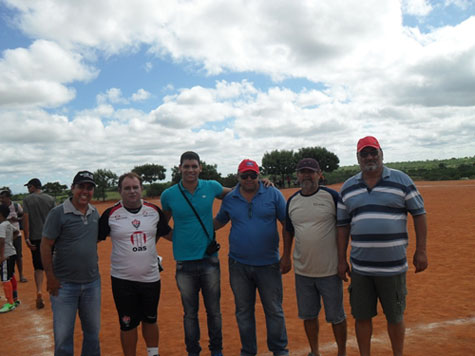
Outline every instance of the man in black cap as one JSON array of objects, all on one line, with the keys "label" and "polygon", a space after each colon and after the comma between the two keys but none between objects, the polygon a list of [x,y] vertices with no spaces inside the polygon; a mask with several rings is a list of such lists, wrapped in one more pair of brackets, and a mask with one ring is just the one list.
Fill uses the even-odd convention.
[{"label": "man in black cap", "polygon": [[39,310],[44,307],[44,302],[42,296],[42,288],[44,276],[43,270],[43,266],[41,261],[40,246],[42,235],[43,225],[49,212],[55,205],[55,201],[50,195],[43,193],[41,189],[42,185],[39,179],[33,178],[26,185],[30,194],[23,199],[23,208],[24,212],[23,219],[23,224],[24,236],[26,244],[31,250],[33,262],[35,283],[37,292],[36,302],[36,306]]},{"label": "man in black cap", "polygon": [[[49,293],[53,312],[53,322],[55,345],[55,355],[74,355],[74,328],[76,316],[78,313],[83,331],[82,355],[95,356],[100,356],[100,345],[99,341],[100,319],[101,285],[98,264],[97,243],[99,215],[97,209],[90,204],[94,192],[95,184],[93,173],[86,171],[80,171],[75,175],[71,189],[72,196],[56,207],[49,213],[44,225],[41,247],[42,260],[47,279],[47,289]],[[52,252],[54,245],[54,257]]]}]

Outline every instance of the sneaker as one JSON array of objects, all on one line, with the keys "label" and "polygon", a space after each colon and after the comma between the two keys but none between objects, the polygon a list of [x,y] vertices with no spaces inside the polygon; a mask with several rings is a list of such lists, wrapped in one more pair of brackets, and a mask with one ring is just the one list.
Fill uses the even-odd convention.
[{"label": "sneaker", "polygon": [[15,304],[11,304],[7,303],[6,304],[5,303],[1,309],[0,308],[0,313],[4,313],[12,311],[16,308]]},{"label": "sneaker", "polygon": [[21,301],[20,300],[16,300],[15,302],[14,300],[15,307],[18,307],[21,303]]},{"label": "sneaker", "polygon": [[37,297],[36,302],[36,308],[39,309],[45,308],[44,307],[45,305],[41,295],[40,293]]}]

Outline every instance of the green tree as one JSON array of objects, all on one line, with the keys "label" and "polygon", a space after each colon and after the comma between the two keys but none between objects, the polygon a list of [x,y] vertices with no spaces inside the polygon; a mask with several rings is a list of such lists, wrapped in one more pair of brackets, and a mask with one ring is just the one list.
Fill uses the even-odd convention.
[{"label": "green tree", "polygon": [[94,193],[94,197],[98,198],[102,198],[104,202],[106,198],[106,191],[117,185],[118,176],[110,170],[103,169],[99,169],[93,173],[96,184],[96,187]]},{"label": "green tree", "polygon": [[55,199],[56,200],[57,195],[62,195],[68,187],[66,186],[68,185],[61,184],[58,182],[49,182],[45,184],[44,184],[42,188],[43,191],[48,194],[52,195]]},{"label": "green tree", "polygon": [[275,176],[277,180],[277,185],[281,186],[285,181],[286,176],[291,176],[295,171],[296,161],[295,156],[293,150],[274,150],[269,153],[267,152],[263,155],[262,162],[263,173],[270,176],[273,181]]},{"label": "green tree", "polygon": [[138,175],[142,177],[143,181],[146,182],[152,183],[158,180],[162,180],[165,179],[166,167],[165,169],[162,165],[154,164],[146,164],[138,166],[137,166],[131,171],[137,173]]},{"label": "green tree", "polygon": [[322,171],[327,172],[331,172],[339,167],[339,158],[333,153],[329,151],[325,148],[316,146],[317,147],[308,147],[300,148],[295,154],[296,158],[296,162],[303,158],[311,158],[316,159],[319,163]]}]

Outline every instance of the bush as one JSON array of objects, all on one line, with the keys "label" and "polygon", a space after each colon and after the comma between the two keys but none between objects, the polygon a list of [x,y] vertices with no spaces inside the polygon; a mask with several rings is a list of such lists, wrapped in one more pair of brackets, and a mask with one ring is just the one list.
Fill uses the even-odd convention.
[{"label": "bush", "polygon": [[170,182],[166,182],[168,183],[153,183],[147,186],[146,189],[146,196],[149,197],[159,197],[163,191],[171,186],[173,184]]}]

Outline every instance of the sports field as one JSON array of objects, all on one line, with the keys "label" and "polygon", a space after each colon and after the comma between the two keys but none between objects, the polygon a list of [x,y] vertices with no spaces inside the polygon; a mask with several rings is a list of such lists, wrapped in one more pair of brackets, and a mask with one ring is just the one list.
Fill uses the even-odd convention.
[{"label": "sports field", "polygon": [[[425,200],[429,227],[428,244],[429,269],[416,275],[411,264],[407,280],[409,293],[407,298],[405,355],[462,356],[475,355],[475,180],[416,183]],[[0,356],[30,355],[35,356],[48,356],[53,354],[52,314],[49,299],[42,310],[35,309],[35,294],[30,252],[24,250],[24,263],[28,282],[19,284],[19,293],[22,304],[14,311],[0,316]],[[162,275],[162,291],[159,308],[160,352],[162,356],[185,355],[182,321],[182,306],[174,278],[174,265],[170,242],[161,239],[157,246],[160,255],[164,257],[164,271]],[[109,270],[110,240],[99,243],[99,255],[102,280],[102,306],[101,346],[103,356],[121,356],[118,323],[110,286]],[[234,300],[229,284],[227,260],[229,225],[218,232],[218,239],[221,243],[222,295],[221,302],[223,321],[224,355],[238,355],[240,348],[239,336],[234,316]],[[306,356],[309,350],[301,321],[297,317],[293,272],[284,276],[284,307],[291,355]],[[384,316],[380,313],[374,320],[372,355],[390,355],[390,344],[387,336]],[[320,315],[321,325],[320,338],[322,356],[335,355],[336,351],[330,326],[322,322],[324,315]],[[259,355],[271,355],[266,348],[265,325],[262,309],[258,301],[256,308],[258,331]],[[358,355],[352,317],[349,316],[348,356]],[[209,355],[207,344],[206,318],[202,304],[200,314],[203,355]],[[80,355],[82,336],[78,322],[75,337],[75,354]],[[412,223],[410,218],[410,245],[408,251],[408,258],[411,263],[415,244]],[[146,356],[143,340],[139,338],[138,356]],[[283,192],[287,199],[296,189],[284,189]],[[96,204],[100,212],[112,203]],[[345,308],[349,315],[348,296],[345,287]],[[214,209],[218,209],[220,203],[216,202]],[[340,186],[329,186],[337,190]]]}]

